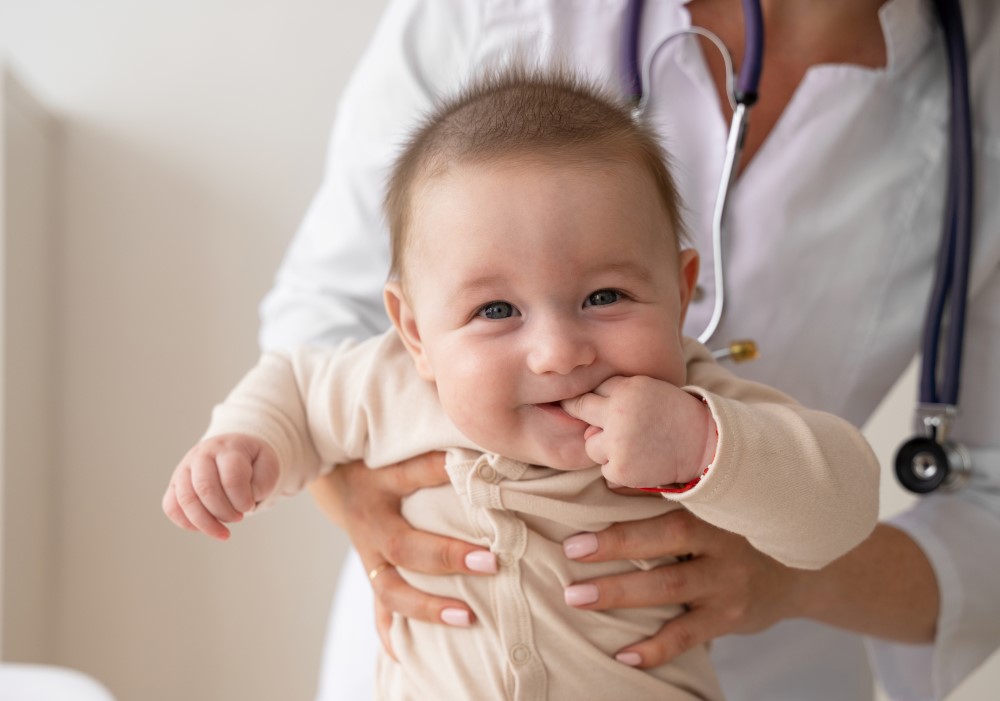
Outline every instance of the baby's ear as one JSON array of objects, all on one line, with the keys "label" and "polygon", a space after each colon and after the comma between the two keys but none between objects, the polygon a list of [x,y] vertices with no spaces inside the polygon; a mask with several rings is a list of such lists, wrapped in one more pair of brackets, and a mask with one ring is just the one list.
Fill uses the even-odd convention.
[{"label": "baby's ear", "polygon": [[424,379],[431,382],[435,380],[433,369],[424,349],[415,317],[411,306],[401,286],[398,281],[390,281],[385,285],[383,293],[385,307],[396,331],[399,335],[404,345],[412,357],[419,375]]},{"label": "baby's ear", "polygon": [[680,327],[683,328],[686,312],[696,287],[699,272],[700,262],[699,255],[695,249],[684,249],[679,252],[679,271],[678,278],[680,297]]}]

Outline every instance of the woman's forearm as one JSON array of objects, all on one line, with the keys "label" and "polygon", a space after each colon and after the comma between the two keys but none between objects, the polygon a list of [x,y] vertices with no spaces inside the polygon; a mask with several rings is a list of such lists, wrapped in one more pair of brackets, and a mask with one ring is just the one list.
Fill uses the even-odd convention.
[{"label": "woman's forearm", "polygon": [[344,488],[341,471],[336,469],[315,480],[309,485],[308,489],[315,502],[327,519],[340,528],[346,531],[346,519],[344,497]]},{"label": "woman's forearm", "polygon": [[939,591],[934,571],[920,547],[904,532],[885,524],[879,524],[869,538],[853,550],[819,571],[801,572],[798,590],[797,610],[804,616],[841,628],[880,638],[907,643],[928,643],[934,640],[939,606]]}]

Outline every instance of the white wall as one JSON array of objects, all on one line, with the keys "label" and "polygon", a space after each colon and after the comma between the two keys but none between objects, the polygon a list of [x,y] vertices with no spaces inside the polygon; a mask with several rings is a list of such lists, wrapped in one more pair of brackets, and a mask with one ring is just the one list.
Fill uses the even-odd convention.
[{"label": "white wall", "polygon": [[[161,515],[158,501],[174,463],[203,429],[210,406],[256,357],[256,303],[269,286],[279,258],[318,183],[326,137],[338,96],[385,3],[327,0],[175,0],[171,2],[0,0],[0,43],[20,75],[61,121],[60,241],[50,270],[58,313],[54,365],[60,399],[46,438],[58,450],[53,523],[56,542],[48,660],[79,668],[103,680],[122,701],[192,699],[308,699],[312,693],[326,611],[343,544],[304,498],[283,505],[257,521],[247,524],[225,546],[181,532]],[[34,548],[41,534],[21,531],[18,540]],[[36,651],[13,645],[9,656],[22,659]]]},{"label": "white wall", "polygon": [[[170,2],[111,0],[0,0],[0,42],[26,81],[62,122],[57,247],[50,271],[57,310],[53,376],[59,385],[59,408],[52,418],[50,444],[57,452],[58,474],[51,498],[55,510],[49,634],[23,646],[9,646],[11,656],[25,658],[44,646],[47,661],[77,667],[103,680],[122,701],[230,699],[308,699],[312,691],[330,590],[344,544],[303,497],[238,527],[232,542],[222,545],[177,530],[159,513],[159,497],[175,462],[203,428],[208,409],[255,357],[256,303],[269,286],[276,264],[318,181],[326,135],[338,96],[385,3],[338,0],[174,0]],[[909,424],[911,391],[901,391],[876,423],[872,436],[885,459]],[[954,701],[989,698],[1000,676],[996,659],[990,668],[970,681]],[[885,510],[899,509],[906,501],[887,480]],[[46,542],[42,532],[20,534],[31,546]]]}]

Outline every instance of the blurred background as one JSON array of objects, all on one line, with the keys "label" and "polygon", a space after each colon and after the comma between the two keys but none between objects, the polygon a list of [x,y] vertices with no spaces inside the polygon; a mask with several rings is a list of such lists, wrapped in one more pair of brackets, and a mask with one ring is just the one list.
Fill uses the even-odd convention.
[{"label": "blurred background", "polygon": [[[303,495],[239,526],[225,545],[175,529],[159,511],[162,492],[177,460],[204,429],[210,407],[256,359],[257,304],[269,287],[278,263],[320,179],[327,134],[339,96],[386,3],[336,0],[187,0],[131,2],[124,0],[0,0],[0,582],[0,660],[66,665],[98,678],[122,701],[311,699],[329,604],[345,542]],[[900,437],[908,433],[914,393],[910,375],[867,428],[885,465]],[[996,698],[1000,661],[996,658],[951,698],[962,701]],[[883,511],[890,514],[909,503],[885,473]]]},{"label": "blurred background", "polygon": [[282,254],[320,180],[324,151],[338,96],[381,14],[384,3],[307,0],[184,0],[137,2],[122,0],[0,0],[0,51],[3,55],[4,156],[3,353],[2,650],[3,660],[46,662],[76,667],[101,680],[120,700],[309,699],[313,692],[326,616],[345,542],[304,497],[285,502],[260,519],[249,519],[226,545],[180,531],[160,513],[160,497],[175,463],[205,428],[209,409],[256,359],[257,304],[269,287]]}]

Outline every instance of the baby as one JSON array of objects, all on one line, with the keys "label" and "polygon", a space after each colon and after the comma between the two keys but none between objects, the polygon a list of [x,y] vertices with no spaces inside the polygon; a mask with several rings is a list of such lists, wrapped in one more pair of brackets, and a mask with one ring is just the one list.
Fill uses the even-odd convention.
[{"label": "baby", "polygon": [[[404,503],[404,514],[416,527],[490,547],[500,570],[488,578],[401,573],[419,589],[468,602],[477,624],[458,629],[395,617],[389,636],[398,662],[382,654],[378,671],[379,699],[716,699],[722,697],[702,646],[654,669],[639,670],[614,661],[616,650],[652,634],[681,610],[667,606],[605,612],[574,609],[563,602],[563,588],[571,582],[661,564],[647,561],[589,564],[565,559],[560,543],[568,536],[683,508],[720,527],[742,534],[757,548],[791,567],[820,568],[862,541],[876,522],[878,465],[857,430],[834,416],[805,409],[777,391],[733,376],[680,331],[698,272],[697,254],[682,247],[678,198],[655,135],[615,99],[564,75],[511,70],[481,80],[439,106],[411,138],[393,169],[385,204],[392,240],[392,270],[384,294],[393,330],[369,341],[266,355],[214,412],[209,432],[177,466],[164,499],[164,510],[179,526],[225,537],[225,526],[280,495],[293,493],[334,465],[361,458],[374,469],[432,450],[445,450],[451,485],[418,491]],[[626,496],[608,490],[604,481],[659,490],[665,498]]]}]

